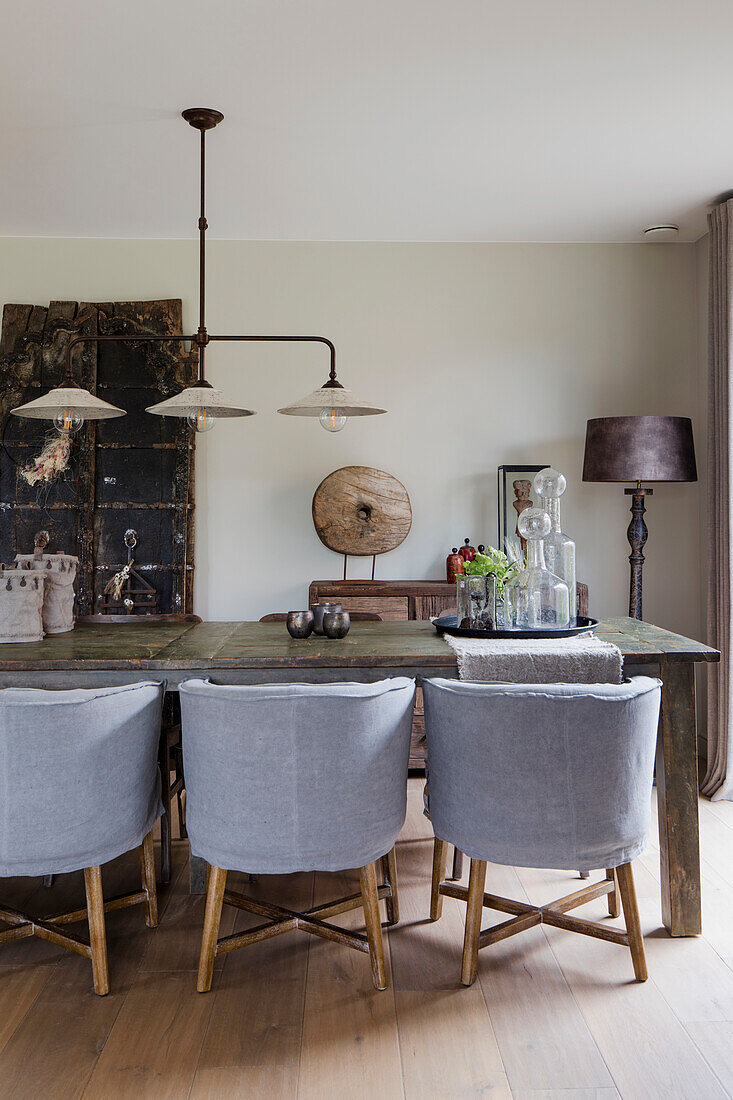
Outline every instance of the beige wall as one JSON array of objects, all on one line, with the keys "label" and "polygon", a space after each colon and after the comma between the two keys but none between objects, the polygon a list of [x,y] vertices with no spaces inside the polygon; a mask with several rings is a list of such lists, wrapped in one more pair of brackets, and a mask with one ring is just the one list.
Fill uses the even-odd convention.
[{"label": "beige wall", "polygon": [[[690,415],[702,441],[699,353],[699,253],[694,245],[494,245],[211,242],[209,253],[208,323],[211,332],[319,333],[337,344],[342,381],[389,411],[389,415],[352,421],[341,434],[327,435],[314,420],[277,417],[275,409],[320,385],[327,373],[325,349],[281,345],[220,346],[210,352],[210,378],[234,399],[258,410],[257,417],[220,424],[198,443],[196,612],[211,619],[248,618],[304,605],[309,580],[339,575],[342,561],[318,543],[309,509],[313,490],[325,475],[344,464],[369,464],[385,469],[403,480],[412,498],[415,525],[403,546],[377,563],[378,577],[442,577],[445,553],[467,535],[476,542],[496,539],[496,466],[508,462],[551,462],[567,474],[569,485],[564,504],[564,528],[578,541],[578,576],[590,584],[592,614],[625,614],[628,597],[628,499],[619,485],[585,485],[580,481],[585,421],[591,416],[647,413]],[[0,301],[45,303],[50,299],[122,300],[182,296],[187,326],[195,326],[197,265],[195,242],[7,239],[0,241]],[[700,511],[697,485],[656,486],[647,511],[650,530],[645,573],[645,618],[697,636],[702,628],[700,585]],[[356,563],[352,575],[366,575],[366,563]]]}]

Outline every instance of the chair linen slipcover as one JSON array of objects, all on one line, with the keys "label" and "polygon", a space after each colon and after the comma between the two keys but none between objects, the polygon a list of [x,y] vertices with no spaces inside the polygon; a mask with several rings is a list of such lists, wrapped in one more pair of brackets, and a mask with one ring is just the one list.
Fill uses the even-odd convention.
[{"label": "chair linen slipcover", "polygon": [[649,677],[635,677],[621,685],[550,684],[532,685],[469,682],[443,679],[426,680],[423,686],[430,793],[430,815],[436,837],[451,843],[471,858],[507,865],[584,870],[615,867],[631,861],[644,849],[649,829],[654,759],[662,682]]},{"label": "chair linen slipcover", "polygon": [[157,755],[164,684],[143,682],[113,688],[61,690],[0,689],[0,877],[47,875],[101,865],[140,845],[162,811]]},{"label": "chair linen slipcover", "polygon": [[187,801],[187,825],[192,852],[216,866],[230,870],[269,874],[314,870],[333,871],[365,866],[390,851],[404,822],[410,738],[415,685],[412,679],[398,677],[376,683],[292,684],[252,686],[218,686],[206,680],[189,680],[180,685]]}]

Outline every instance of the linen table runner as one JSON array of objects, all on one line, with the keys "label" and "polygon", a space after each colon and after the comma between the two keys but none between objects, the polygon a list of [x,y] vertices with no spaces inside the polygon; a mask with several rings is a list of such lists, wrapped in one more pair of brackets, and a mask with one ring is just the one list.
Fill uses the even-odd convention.
[{"label": "linen table runner", "polygon": [[533,684],[542,683],[609,683],[618,684],[622,682],[622,654],[618,647],[594,636],[586,634],[563,639],[477,639],[443,635],[456,654],[460,680],[492,681]]}]

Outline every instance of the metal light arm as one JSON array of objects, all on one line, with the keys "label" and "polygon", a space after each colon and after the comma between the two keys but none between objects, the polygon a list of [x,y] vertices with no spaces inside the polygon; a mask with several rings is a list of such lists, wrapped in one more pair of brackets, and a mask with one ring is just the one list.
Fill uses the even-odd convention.
[{"label": "metal light arm", "polygon": [[[114,334],[78,336],[70,340],[67,347],[65,386],[76,387],[77,383],[73,381],[72,354],[74,348],[86,343],[121,342],[151,342],[155,343],[172,342],[187,342],[198,343],[198,333],[190,335]],[[330,349],[330,367],[329,378],[322,388],[342,388],[336,377],[336,350],[334,344],[326,337],[306,335],[210,335],[206,333],[206,342],[316,342],[324,344]],[[200,375],[198,385],[210,385]],[[199,344],[200,366],[202,361],[203,345]]]},{"label": "metal light arm", "polygon": [[316,342],[324,344],[329,348],[330,356],[330,367],[329,378],[322,388],[343,388],[337,380],[336,371],[336,350],[334,344],[328,339],[322,336],[300,335],[209,335],[208,341],[237,342],[251,341],[256,342]]},{"label": "metal light arm", "polygon": [[191,126],[200,131],[200,210],[198,222],[199,238],[199,325],[196,333],[191,335],[103,335],[74,337],[68,344],[65,386],[74,387],[72,368],[72,352],[75,347],[84,343],[98,343],[115,341],[132,343],[138,341],[161,343],[191,341],[198,349],[199,372],[197,386],[208,386],[205,376],[205,349],[211,341],[234,342],[318,342],[327,345],[330,353],[330,370],[329,377],[323,388],[343,388],[336,378],[336,352],[334,344],[328,339],[320,336],[294,335],[208,335],[205,322],[206,265],[206,233],[208,226],[205,207],[206,191],[206,150],[205,141],[206,131],[218,125],[223,119],[221,112],[207,108],[192,108],[183,112],[183,117]]}]

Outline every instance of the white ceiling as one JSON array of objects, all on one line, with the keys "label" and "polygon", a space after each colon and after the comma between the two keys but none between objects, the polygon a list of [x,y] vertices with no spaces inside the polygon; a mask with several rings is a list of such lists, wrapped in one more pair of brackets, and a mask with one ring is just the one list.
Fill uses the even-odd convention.
[{"label": "white ceiling", "polygon": [[208,139],[210,236],[249,239],[452,241],[635,241],[645,225],[663,221],[680,223],[682,240],[694,240],[705,231],[705,208],[715,196],[733,186],[733,3],[729,0],[336,0],[69,0],[61,3],[2,2],[0,138],[4,156],[0,187],[0,235],[173,238],[196,236],[198,136],[177,115],[183,107],[205,105],[222,109],[227,119]]}]

